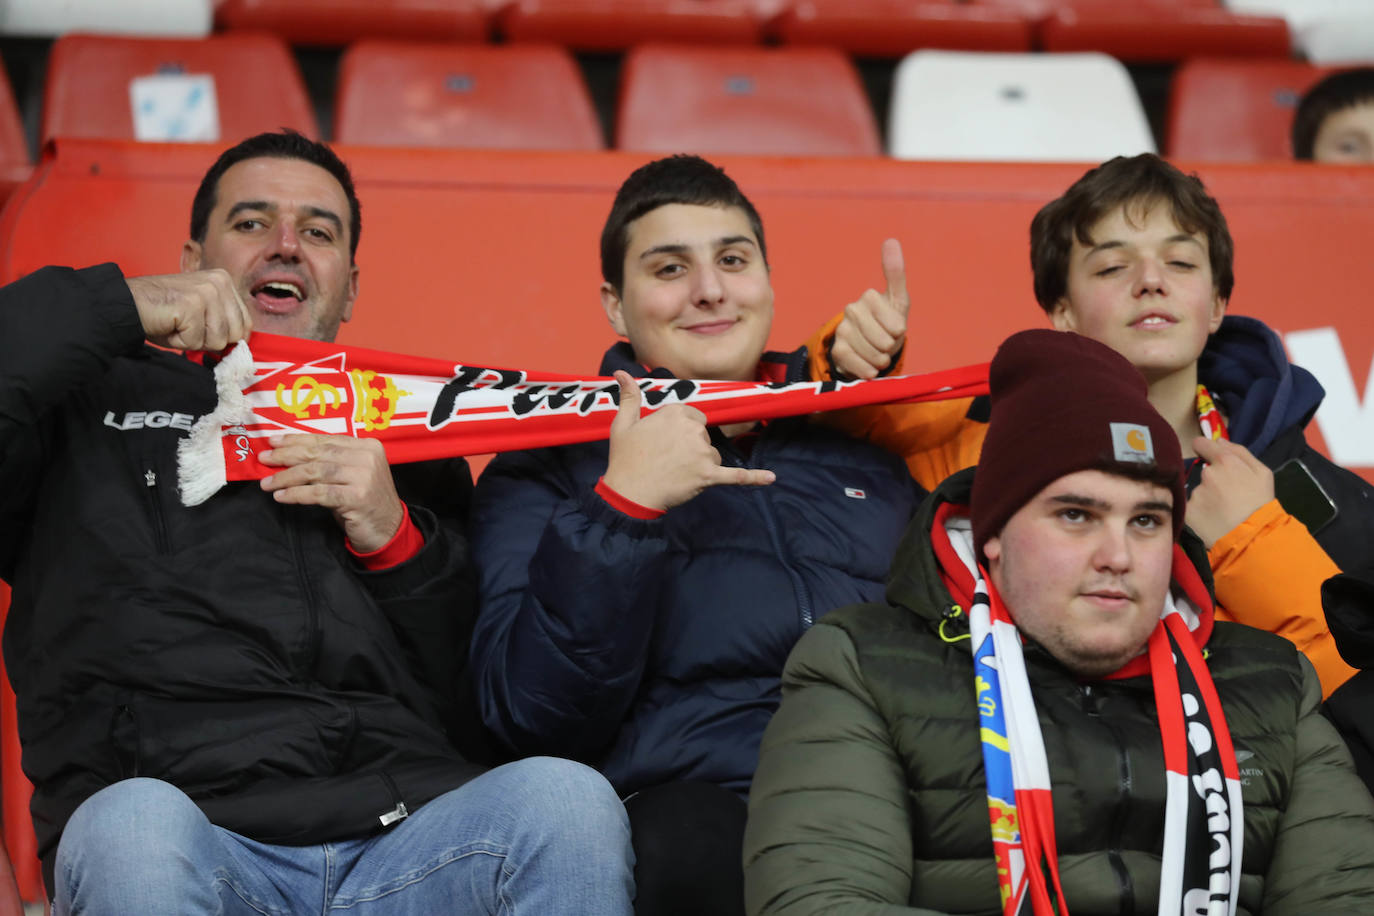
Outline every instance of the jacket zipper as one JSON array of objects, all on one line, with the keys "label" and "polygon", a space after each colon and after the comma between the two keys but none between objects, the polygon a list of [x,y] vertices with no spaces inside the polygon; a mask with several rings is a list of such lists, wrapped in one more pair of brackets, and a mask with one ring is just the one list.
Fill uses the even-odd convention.
[{"label": "jacket zipper", "polygon": [[[792,562],[780,535],[780,530],[771,505],[761,487],[751,494],[759,507],[775,553],[792,582],[798,607],[800,625],[803,633],[815,623],[811,596],[803,578]],[[716,428],[712,428],[711,437],[723,459],[738,467],[752,468],[757,465],[745,461]],[[764,446],[764,439],[761,435],[753,451],[756,457]]]},{"label": "jacket zipper", "polygon": [[306,565],[306,557],[298,527],[293,518],[283,513],[283,521],[287,536],[291,543],[296,571],[306,609],[306,625],[308,637],[308,646],[299,668],[301,680],[308,683],[312,680],[321,638],[318,618],[317,599]]},{"label": "jacket zipper", "polygon": [[1080,687],[1085,711],[1090,717],[1098,719],[1104,728],[1111,736],[1118,753],[1118,778],[1115,809],[1110,832],[1110,844],[1106,852],[1119,887],[1122,915],[1135,912],[1133,881],[1121,855],[1122,840],[1128,804],[1133,787],[1133,775],[1128,754],[1120,735],[1107,718],[1102,716],[1098,706],[1096,695],[1091,684],[1085,684]]},{"label": "jacket zipper", "polygon": [[159,481],[157,473],[150,468],[144,471],[145,490],[156,548],[160,554],[166,554],[170,552],[170,548],[164,515],[161,508],[158,490]]},{"label": "jacket zipper", "polygon": [[383,771],[378,774],[395,802],[395,807],[377,817],[382,827],[387,827],[409,816],[409,812],[393,779],[388,772]]}]

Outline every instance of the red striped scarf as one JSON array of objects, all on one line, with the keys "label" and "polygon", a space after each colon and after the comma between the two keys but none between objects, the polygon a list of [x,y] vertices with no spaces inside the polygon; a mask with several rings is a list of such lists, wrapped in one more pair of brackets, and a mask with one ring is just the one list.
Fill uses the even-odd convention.
[{"label": "red striped scarf", "polygon": [[[392,463],[558,445],[606,438],[619,404],[619,387],[613,379],[484,367],[275,335],[255,334],[232,350],[215,368],[218,402],[215,411],[199,420],[179,451],[179,481],[182,499],[189,506],[205,501],[228,481],[260,479],[277,470],[256,460],[273,433],[327,433],[380,439]],[[987,364],[934,373],[854,382],[772,383],[649,378],[638,380],[647,410],[685,402],[703,411],[711,426],[888,402],[952,399],[987,393]]]}]

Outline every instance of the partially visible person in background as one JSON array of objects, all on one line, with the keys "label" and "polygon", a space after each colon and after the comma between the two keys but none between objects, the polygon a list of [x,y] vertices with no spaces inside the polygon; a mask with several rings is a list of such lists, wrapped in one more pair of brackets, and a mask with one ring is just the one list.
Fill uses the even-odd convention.
[{"label": "partially visible person in background", "polygon": [[1292,149],[1297,160],[1327,163],[1362,164],[1374,163],[1374,67],[1362,67],[1337,72],[1325,77],[1310,88],[1299,102],[1291,129]]}]

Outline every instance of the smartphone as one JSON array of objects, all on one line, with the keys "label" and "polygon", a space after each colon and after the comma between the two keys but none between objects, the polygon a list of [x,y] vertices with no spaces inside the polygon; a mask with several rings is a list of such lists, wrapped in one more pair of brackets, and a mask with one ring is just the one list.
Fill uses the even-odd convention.
[{"label": "smartphone", "polygon": [[1304,524],[1314,535],[1331,522],[1338,513],[1338,507],[1300,459],[1294,457],[1274,471],[1275,494],[1284,510]]}]

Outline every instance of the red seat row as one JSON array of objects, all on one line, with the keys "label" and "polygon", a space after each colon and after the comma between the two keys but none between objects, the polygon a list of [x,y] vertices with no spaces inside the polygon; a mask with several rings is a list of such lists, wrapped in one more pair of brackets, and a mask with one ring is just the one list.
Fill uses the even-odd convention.
[{"label": "red seat row", "polygon": [[[824,47],[688,46],[652,44],[632,48],[623,62],[613,147],[630,150],[803,155],[880,155],[879,127],[858,75],[846,54]],[[534,42],[505,45],[371,40],[354,44],[342,56],[335,102],[333,139],[348,144],[594,150],[607,145],[577,64],[566,48]],[[317,137],[314,113],[290,51],[279,37],[258,33],[231,33],[200,40],[67,35],[53,43],[41,137],[146,138],[135,121],[160,116],[174,128],[208,75],[217,135],[200,139],[232,139],[283,125]],[[1185,62],[1176,71],[1168,116],[1167,153],[1182,159],[1273,159],[1288,157],[1287,133],[1296,99],[1326,70],[1288,59],[1202,58]],[[0,70],[0,192],[23,179],[30,165],[17,111]],[[152,93],[141,116],[133,83],[189,80],[185,96]]]},{"label": "red seat row", "polygon": [[654,40],[744,44],[776,39],[789,44],[825,44],[854,54],[894,57],[922,47],[964,50],[1023,51],[1097,50],[1131,61],[1175,60],[1194,55],[1287,55],[1291,43],[1283,18],[1230,13],[1216,0],[975,0],[222,0],[215,14],[219,29],[266,29],[298,44],[342,45],[364,38],[481,40],[495,33],[514,41],[548,41],[580,51],[616,51]]},{"label": "red seat row", "polygon": [[[575,60],[567,49],[537,42],[511,45],[417,43],[373,40],[350,46],[341,59],[333,139],[350,144],[542,149],[603,149],[602,131]],[[877,125],[856,70],[842,52],[824,48],[767,49],[737,46],[707,48],[649,45],[633,49],[625,58],[615,146],[635,150],[870,155],[881,153]],[[232,33],[199,40],[67,35],[55,41],[51,55],[41,136],[125,139],[188,139],[185,135],[146,136],[138,130],[139,100],[130,96],[132,83],[152,77],[171,77],[171,101],[154,93],[147,116],[174,128],[184,123],[207,74],[222,140],[285,126],[315,137],[319,133],[302,80],[282,39],[262,33]]]}]

